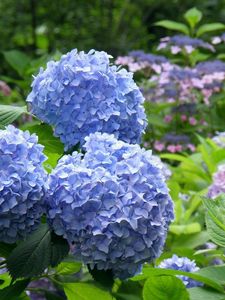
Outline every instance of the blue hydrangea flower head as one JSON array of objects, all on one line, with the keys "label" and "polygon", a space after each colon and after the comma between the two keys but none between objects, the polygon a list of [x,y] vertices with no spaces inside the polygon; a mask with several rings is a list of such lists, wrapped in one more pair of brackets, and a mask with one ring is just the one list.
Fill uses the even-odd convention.
[{"label": "blue hydrangea flower head", "polygon": [[170,222],[174,219],[173,206],[165,181],[165,177],[162,173],[162,167],[160,161],[153,156],[151,152],[142,149],[137,145],[133,145],[117,140],[113,135],[96,133],[86,138],[86,142],[83,147],[85,151],[85,155],[75,152],[71,155],[67,155],[62,158],[55,169],[49,177],[49,193],[47,201],[48,220],[51,226],[58,235],[62,235],[71,243],[75,257],[92,268],[96,267],[100,270],[112,270],[115,277],[128,278],[141,271],[142,263],[151,261],[160,255],[163,248]]},{"label": "blue hydrangea flower head", "polygon": [[[160,268],[162,268],[176,270],[188,272],[197,272],[199,269],[196,265],[195,261],[193,261],[186,257],[179,257],[176,255],[171,256],[173,257],[164,260],[157,266]],[[200,286],[202,286],[202,283],[196,281],[186,276],[180,275],[175,276],[182,280],[186,287],[189,288]]]},{"label": "blue hydrangea flower head", "polygon": [[139,143],[142,135],[146,126],[146,118],[143,107],[143,103],[144,99],[139,89],[132,78],[133,75],[125,70],[110,64],[110,57],[107,53],[92,50],[86,53],[73,50],[62,57],[58,62],[50,61],[45,70],[41,69],[39,73],[35,78],[32,84],[32,92],[27,96],[27,101],[30,105],[32,113],[41,120],[53,126],[55,135],[61,139],[67,150],[79,143],[83,145],[85,137],[92,133],[99,131],[113,134],[118,138],[129,143]]},{"label": "blue hydrangea flower head", "polygon": [[43,154],[43,147],[37,143],[37,135],[30,135],[28,131],[24,132],[11,125],[8,125],[5,130],[0,130],[0,241],[7,243],[13,243],[20,239],[23,239],[26,235],[35,230],[43,213],[43,198],[45,194],[46,188],[47,175],[42,166],[45,157]]}]

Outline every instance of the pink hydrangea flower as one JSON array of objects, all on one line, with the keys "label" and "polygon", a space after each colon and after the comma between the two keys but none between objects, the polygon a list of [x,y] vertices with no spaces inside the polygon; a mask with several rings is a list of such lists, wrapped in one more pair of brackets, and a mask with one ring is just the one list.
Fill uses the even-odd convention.
[{"label": "pink hydrangea flower", "polygon": [[193,117],[189,117],[189,124],[193,126],[195,126],[197,124],[197,120]]},{"label": "pink hydrangea flower", "polygon": [[191,152],[195,152],[196,148],[194,144],[188,144],[187,147]]},{"label": "pink hydrangea flower", "polygon": [[167,115],[164,117],[164,121],[167,123],[170,123],[172,120],[172,116],[171,115]]},{"label": "pink hydrangea flower", "polygon": [[165,146],[164,143],[163,143],[159,141],[155,141],[154,144],[154,149],[160,152],[164,150]]},{"label": "pink hydrangea flower", "polygon": [[187,121],[187,116],[185,115],[181,115],[180,117],[183,122]]}]

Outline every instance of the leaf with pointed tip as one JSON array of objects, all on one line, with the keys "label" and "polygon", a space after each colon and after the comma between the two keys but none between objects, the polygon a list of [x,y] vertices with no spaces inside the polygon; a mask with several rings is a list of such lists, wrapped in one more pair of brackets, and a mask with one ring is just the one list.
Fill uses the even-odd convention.
[{"label": "leaf with pointed tip", "polygon": [[189,35],[189,30],[187,26],[185,24],[173,21],[167,20],[161,20],[163,21],[156,22],[155,25],[158,26],[163,27],[167,29],[178,31],[183,33],[187,35]]},{"label": "leaf with pointed tip", "polygon": [[21,106],[4,105],[0,105],[0,123],[1,127],[12,123],[24,113],[27,113],[27,109],[26,106],[20,107]]},{"label": "leaf with pointed tip", "polygon": [[50,265],[51,253],[51,236],[49,228],[46,224],[41,224],[37,230],[24,241],[22,242],[15,248],[7,259],[7,267],[11,275],[14,280],[18,278],[32,277],[40,274]]}]

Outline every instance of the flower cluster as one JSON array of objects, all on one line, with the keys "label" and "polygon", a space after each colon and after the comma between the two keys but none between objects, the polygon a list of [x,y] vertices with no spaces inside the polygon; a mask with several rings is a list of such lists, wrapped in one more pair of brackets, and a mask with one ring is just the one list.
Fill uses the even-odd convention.
[{"label": "flower cluster", "polygon": [[43,146],[37,144],[37,136],[31,135],[27,132],[23,132],[10,125],[4,130],[0,130],[0,241],[8,243],[13,243],[19,239],[21,239],[31,232],[36,229],[43,211],[43,196],[45,195],[47,175],[42,166],[45,157],[42,152]]},{"label": "flower cluster", "polygon": [[217,172],[213,175],[213,182],[211,186],[209,187],[208,192],[208,197],[212,198],[213,199],[220,195],[221,193],[225,193],[225,165],[220,165],[218,168]]},{"label": "flower cluster", "polygon": [[190,138],[186,135],[181,135],[173,133],[169,133],[165,135],[159,140],[155,140],[154,144],[153,146],[155,150],[159,152],[166,151],[173,153],[174,153],[185,151],[189,151],[193,152],[196,150],[195,145],[191,143]]},{"label": "flower cluster", "polygon": [[225,63],[218,60],[216,61],[210,61],[197,64],[194,68],[185,67],[185,68],[175,65],[167,63],[162,65],[160,73],[152,75],[149,80],[150,89],[144,87],[144,94],[147,100],[153,102],[174,102],[178,100],[181,103],[198,103],[202,101],[208,105],[210,98],[213,94],[221,91],[225,78]]},{"label": "flower cluster", "polygon": [[143,70],[149,73],[152,71],[158,73],[160,70],[162,65],[166,63],[167,63],[167,59],[163,56],[156,55],[147,53],[141,50],[135,50],[137,51],[132,51],[128,53],[128,56],[120,56],[116,58],[115,64],[120,65],[127,66],[129,71],[134,72],[140,71]]},{"label": "flower cluster", "polygon": [[224,148],[225,148],[225,132],[217,132],[217,135],[212,138],[212,139],[219,147]]},{"label": "flower cluster", "polygon": [[214,47],[210,44],[200,39],[194,38],[189,37],[184,35],[174,35],[176,36],[169,37],[165,37],[160,40],[160,43],[157,49],[160,50],[165,48],[170,50],[172,54],[176,54],[181,52],[183,51],[187,53],[188,54],[192,53],[194,50],[200,48],[208,50],[215,52],[215,51]]},{"label": "flower cluster", "polygon": [[[177,255],[173,255],[171,258],[163,260],[158,266],[160,268],[162,268],[176,270],[187,272],[197,272],[199,269],[196,265],[195,261],[191,261],[191,260],[185,257],[178,257]],[[178,278],[182,280],[186,287],[189,288],[200,286],[203,284],[192,279],[187,276],[181,275],[177,275]]]},{"label": "flower cluster", "polygon": [[92,133],[99,131],[113,134],[118,138],[126,142],[132,143],[139,143],[143,132],[146,126],[146,118],[142,104],[144,99],[139,89],[133,80],[131,73],[110,64],[109,57],[106,52],[100,52],[92,50],[86,53],[73,50],[62,57],[58,62],[53,61],[49,62],[45,70],[41,69],[39,73],[35,78],[32,84],[32,90],[27,99],[30,104],[32,113],[45,122],[53,126],[55,135],[59,137],[64,144],[66,151],[79,143],[82,145],[85,137]]},{"label": "flower cluster", "polygon": [[50,188],[47,200],[48,221],[58,235],[63,235],[73,246],[75,258],[94,268],[101,270],[111,269],[115,277],[128,278],[139,272],[144,262],[151,261],[160,255],[164,244],[169,224],[173,218],[173,205],[165,182],[165,178],[161,172],[162,167],[160,161],[152,156],[151,151],[146,151],[137,145],[131,145],[118,140],[112,135],[97,133],[88,136],[84,145],[85,155],[75,152],[71,155],[65,156],[61,159],[49,178],[49,184]]}]

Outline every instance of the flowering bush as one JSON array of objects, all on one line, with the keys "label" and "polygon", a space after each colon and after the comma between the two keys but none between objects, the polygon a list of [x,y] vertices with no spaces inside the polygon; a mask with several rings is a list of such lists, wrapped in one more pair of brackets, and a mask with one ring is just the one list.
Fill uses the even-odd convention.
[{"label": "flowering bush", "polygon": [[145,115],[144,110],[142,106],[144,99],[141,93],[132,78],[132,74],[123,69],[119,69],[115,66],[111,65],[109,59],[111,57],[104,52],[92,51],[86,53],[74,50],[61,57],[60,61],[52,61],[47,64],[46,70],[41,69],[39,73],[35,78],[32,84],[32,92],[28,95],[27,100],[31,107],[31,112],[43,121],[53,126],[55,135],[59,137],[64,144],[66,151],[79,143],[82,145],[86,136],[97,131],[111,133],[120,139],[130,143],[139,143],[142,135],[146,126]]},{"label": "flowering bush", "polygon": [[31,232],[35,230],[40,222],[40,219],[43,213],[43,199],[45,195],[47,174],[44,170],[42,163],[46,159],[43,153],[43,146],[37,144],[37,137],[26,132],[21,131],[12,126],[8,126],[5,130],[0,130],[0,172],[1,176],[0,189],[0,241],[8,243],[12,243],[27,236]]},{"label": "flowering bush", "polygon": [[75,257],[94,268],[95,266],[100,270],[112,269],[114,275],[123,278],[131,277],[141,270],[142,264],[147,261],[151,261],[160,255],[165,241],[168,226],[173,218],[173,206],[165,184],[165,180],[160,171],[160,162],[153,157],[150,151],[145,151],[136,145],[130,145],[116,139],[111,135],[96,133],[87,138],[84,147],[86,152],[84,156],[76,152],[71,155],[62,158],[50,176],[49,184],[50,188],[48,199],[48,212],[49,222],[57,234],[62,235],[72,244]]}]

